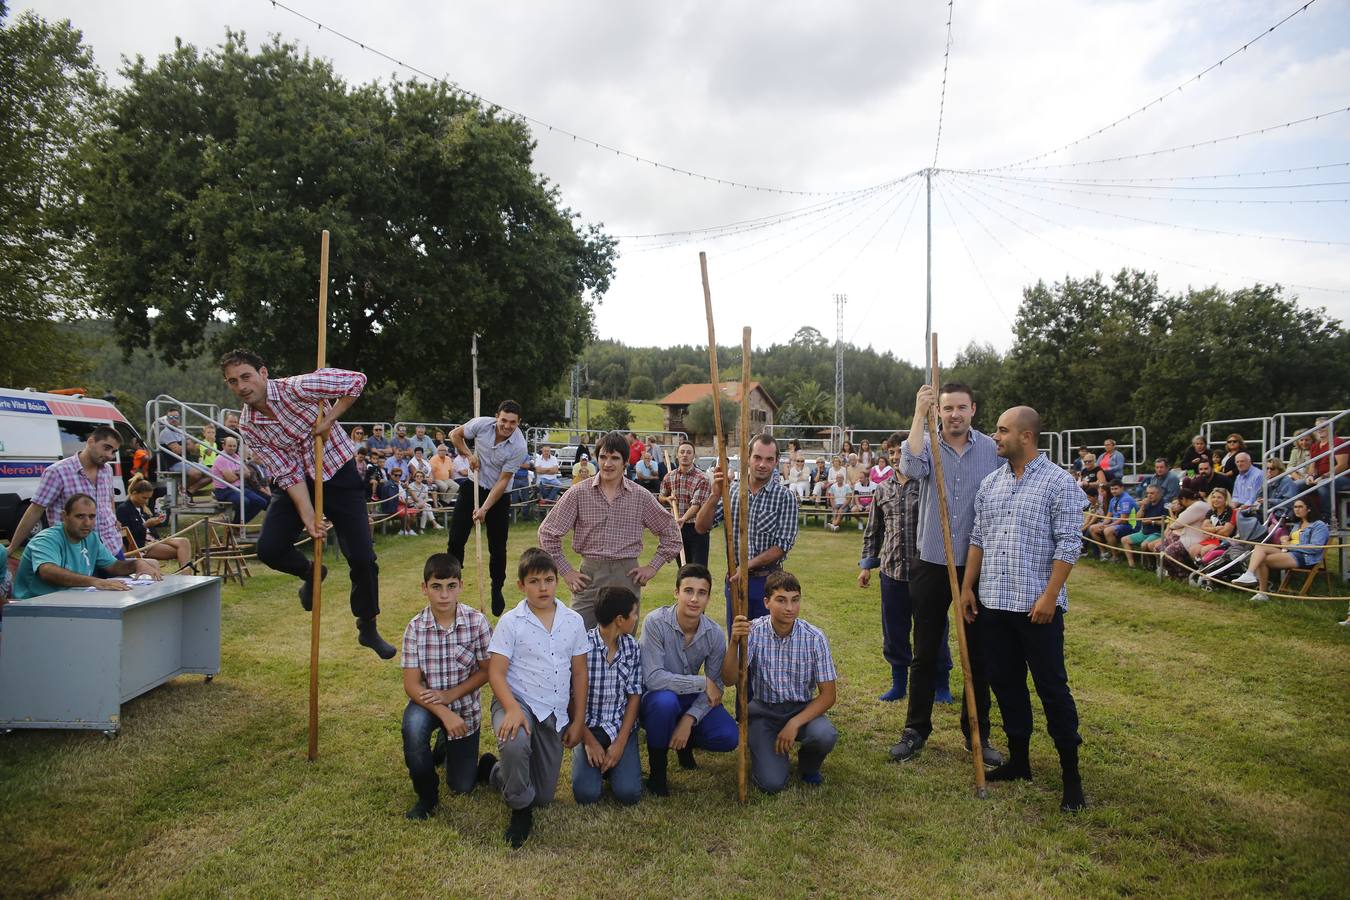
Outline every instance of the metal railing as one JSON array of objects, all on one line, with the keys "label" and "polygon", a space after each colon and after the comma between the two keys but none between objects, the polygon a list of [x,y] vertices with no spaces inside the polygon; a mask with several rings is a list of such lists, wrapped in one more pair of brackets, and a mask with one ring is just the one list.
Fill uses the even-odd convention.
[{"label": "metal railing", "polygon": [[[167,487],[177,482],[179,491],[169,491],[170,530],[177,530],[180,491],[182,496],[189,497],[189,471],[196,471],[208,477],[214,487],[215,477],[210,468],[188,457],[186,440],[191,437],[193,428],[199,435],[204,424],[214,425],[219,439],[229,436],[237,439],[240,464],[238,490],[239,523],[246,524],[246,498],[244,481],[247,470],[245,441],[242,432],[226,427],[221,420],[220,409],[216,404],[196,404],[186,402],[162,393],[146,403],[145,411],[148,442],[147,450],[154,454],[157,462],[160,453],[183,464],[178,473],[158,472],[159,480],[164,481]],[[181,452],[176,452],[160,444],[160,433],[168,426],[167,413],[175,409],[179,411],[179,424],[177,430],[185,436]]]},{"label": "metal railing", "polygon": [[[843,441],[843,430],[831,425],[772,425],[765,428],[766,432],[774,436],[780,445],[780,451],[785,452],[788,443],[792,440],[797,440],[801,446],[804,453],[820,455],[834,455]],[[822,431],[827,436],[821,437]]]},{"label": "metal railing", "polygon": [[1306,419],[1312,422],[1321,417],[1331,418],[1347,411],[1345,410],[1324,410],[1320,411],[1298,411],[1278,413],[1272,417],[1273,423],[1272,437],[1275,444],[1282,446],[1294,442],[1308,432],[1309,428],[1305,427],[1301,428],[1293,426],[1291,420],[1296,419]]},{"label": "metal railing", "polygon": [[[1327,508],[1321,511],[1331,521],[1338,510],[1337,476],[1335,458],[1337,449],[1336,436],[1338,422],[1343,431],[1350,427],[1350,409],[1329,414],[1327,421],[1310,426],[1273,446],[1263,458],[1273,457],[1282,459],[1282,452],[1287,447],[1292,447],[1301,437],[1313,435],[1324,429],[1329,432],[1326,449],[1310,457],[1307,465],[1311,479],[1299,493],[1271,505],[1269,496],[1270,478],[1262,481],[1262,513],[1267,516],[1286,508],[1292,509],[1293,501],[1306,498],[1308,494],[1320,493],[1324,483],[1315,478],[1315,467],[1318,462],[1325,459],[1328,465],[1328,475],[1325,481],[1328,491]],[[1350,556],[1343,540],[1339,549],[1341,577],[1343,581],[1350,581],[1350,571],[1347,566]],[[1347,523],[1342,519],[1332,535],[1350,533]],[[1304,413],[1288,413],[1287,416],[1308,415]],[[1293,472],[1289,471],[1283,477],[1292,477]],[[1342,494],[1341,501],[1347,498]]]},{"label": "metal railing", "polygon": [[1041,432],[1039,448],[1052,462],[1062,467],[1067,467],[1071,462],[1064,457],[1064,437],[1058,432],[1046,430]]},{"label": "metal railing", "polygon": [[[1200,433],[1209,448],[1221,448],[1226,446],[1227,434],[1242,434],[1246,452],[1250,454],[1254,463],[1265,458],[1267,451],[1275,442],[1273,438],[1274,431],[1273,418],[1266,416],[1207,421],[1201,424]],[[1260,436],[1254,437],[1247,437],[1255,431]],[[1216,428],[1221,436],[1216,438]]]},{"label": "metal railing", "polygon": [[405,429],[410,440],[413,436],[416,427],[420,425],[427,429],[429,438],[434,442],[434,431],[439,430],[443,431],[447,441],[450,433],[462,423],[419,422],[407,421],[394,422],[393,428],[395,430],[402,425]]},{"label": "metal railing", "polygon": [[[1136,476],[1152,467],[1148,457],[1146,428],[1138,425],[1090,428],[1067,429],[1060,432],[1062,457],[1064,466],[1073,462],[1067,458],[1081,446],[1095,452],[1104,449],[1104,440],[1111,437],[1116,443],[1115,449],[1121,453],[1125,460],[1126,475]],[[1101,443],[1093,443],[1099,436]]]}]

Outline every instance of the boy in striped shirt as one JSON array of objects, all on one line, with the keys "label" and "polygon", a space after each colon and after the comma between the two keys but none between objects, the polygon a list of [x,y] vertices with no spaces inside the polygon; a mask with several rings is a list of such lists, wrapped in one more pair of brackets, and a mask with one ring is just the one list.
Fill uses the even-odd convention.
[{"label": "boy in striped shirt", "polygon": [[721,671],[724,682],[737,679],[741,638],[747,640],[748,676],[752,698],[747,706],[751,779],[764,793],[776,793],[786,788],[790,769],[789,754],[794,743],[801,743],[797,761],[802,781],[813,786],[824,782],[820,766],[837,741],[837,731],[824,713],[836,703],[836,672],[826,637],[819,629],[798,618],[801,602],[801,586],[796,576],[781,570],[769,574],[765,586],[765,601],[769,614],[752,622],[742,615],[734,618],[731,643]]},{"label": "boy in striped shirt", "polygon": [[637,804],[642,792],[641,767],[635,735],[642,688],[642,666],[639,646],[633,635],[638,623],[638,598],[626,588],[611,586],[600,591],[595,609],[597,625],[588,632],[586,729],[582,734],[582,744],[572,751],[572,791],[577,804],[592,804],[600,799],[604,780],[609,779],[615,798],[624,805]]},{"label": "boy in striped shirt", "polygon": [[[480,689],[486,681],[491,628],[482,612],[458,602],[462,584],[460,562],[448,553],[436,553],[426,559],[421,589],[429,604],[407,625],[402,642],[403,685],[409,701],[403,715],[402,734],[405,760],[418,800],[405,816],[416,821],[430,817],[438,805],[439,781],[435,767],[441,757],[445,758],[447,786],[455,793],[468,794],[475,786],[481,719]],[[440,731],[435,751],[427,746],[433,732]],[[449,738],[443,745],[439,737]]]}]

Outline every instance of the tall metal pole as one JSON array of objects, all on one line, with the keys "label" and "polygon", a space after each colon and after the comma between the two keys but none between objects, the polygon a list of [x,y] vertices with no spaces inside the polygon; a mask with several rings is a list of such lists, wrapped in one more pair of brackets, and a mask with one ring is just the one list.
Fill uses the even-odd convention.
[{"label": "tall metal pole", "polygon": [[835,294],[834,298],[836,303],[837,319],[835,354],[835,382],[834,389],[835,397],[834,425],[841,435],[844,429],[845,411],[844,380],[844,353],[843,346],[844,324],[844,308],[846,301],[846,294]]},{"label": "tall metal pole", "polygon": [[931,372],[932,368],[931,348],[932,334],[932,214],[931,191],[932,177],[934,170],[930,168],[925,171],[927,198],[927,273],[926,306],[925,351],[925,372]]}]

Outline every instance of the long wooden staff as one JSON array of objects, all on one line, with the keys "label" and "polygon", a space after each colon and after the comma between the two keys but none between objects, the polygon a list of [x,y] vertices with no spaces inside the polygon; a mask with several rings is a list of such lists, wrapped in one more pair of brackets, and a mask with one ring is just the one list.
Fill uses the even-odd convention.
[{"label": "long wooden staff", "polygon": [[[739,468],[737,544],[739,549],[737,562],[738,584],[732,595],[734,616],[748,616],[748,590],[749,576],[748,533],[750,481],[749,458],[750,425],[749,394],[751,351],[751,328],[743,327],[740,421],[740,464]],[[738,756],[741,803],[747,802],[748,788],[746,770],[746,757],[748,750],[748,721],[747,698],[748,666],[747,639],[741,638],[738,642],[737,704],[739,730]]]},{"label": "long wooden staff", "polygon": [[[986,797],[986,786],[982,747],[965,624],[959,603],[960,589],[958,582],[938,432],[938,399],[936,395],[927,421],[930,440],[930,457],[933,465],[946,558],[950,592],[956,607],[956,628],[963,676],[966,713],[969,722],[971,750],[974,763],[976,796]],[[937,347],[937,333],[931,334],[931,383],[936,394],[940,386]]]},{"label": "long wooden staff", "polygon": [[[324,538],[319,536],[314,542],[313,572],[311,577],[312,593],[308,725],[308,760],[316,760],[318,752],[318,663],[320,643],[320,628],[322,597],[322,561],[325,543]],[[325,228],[322,232],[321,241],[317,351],[317,369],[326,367],[326,333],[329,244],[329,232]],[[314,510],[315,520],[321,530],[324,519],[323,491],[324,485],[324,437],[319,435],[315,437]],[[323,420],[325,413],[325,403],[321,400],[318,405],[316,423]]]},{"label": "long wooden staff", "polygon": [[[669,500],[669,504],[673,515],[678,521],[680,514],[678,510],[678,505],[677,498],[672,494]],[[663,448],[663,454],[668,473],[673,471],[669,451]],[[682,541],[679,557],[679,562],[682,567],[686,564],[686,559]]]},{"label": "long wooden staff", "polygon": [[[473,491],[473,513],[476,561],[477,607],[480,612],[485,612],[484,594],[483,555],[481,531],[481,525],[477,514],[480,508],[479,489],[479,468],[471,468],[471,475]],[[481,393],[478,385],[477,364],[478,359],[477,340],[478,336],[476,332],[472,338],[472,383],[473,419],[481,416]],[[479,459],[481,464],[480,448],[475,445],[475,454]]]},{"label": "long wooden staff", "polygon": [[[728,574],[736,569],[736,559],[730,514],[731,510],[727,453],[721,414],[721,396],[715,333],[706,257],[706,253],[700,252],[699,256],[708,330],[709,363],[712,392],[713,414],[719,459],[718,466],[724,476],[721,491],[722,506],[724,513],[724,531]],[[743,702],[743,694],[738,686],[737,708],[741,734],[737,752],[739,800],[743,803],[748,802],[748,760],[745,749],[746,741],[747,720],[741,713]],[[732,593],[733,615],[737,605],[736,594],[739,590],[739,582],[734,582],[729,586]]]}]

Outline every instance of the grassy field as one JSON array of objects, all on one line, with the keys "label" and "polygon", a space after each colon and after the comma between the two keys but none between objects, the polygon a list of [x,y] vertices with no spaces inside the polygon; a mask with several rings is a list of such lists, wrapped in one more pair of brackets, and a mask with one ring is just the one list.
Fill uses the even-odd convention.
[{"label": "grassy field", "polygon": [[[648,433],[662,431],[664,424],[662,407],[652,401],[644,401],[628,400],[627,403],[632,416],[629,430],[644,436]],[[565,443],[569,432],[565,429],[550,431],[550,439]],[[604,408],[605,401],[591,399],[591,414],[598,417]],[[593,430],[585,416],[586,402],[582,400],[582,430]]]},{"label": "grassy field", "polygon": [[[1334,624],[1345,612],[1340,604],[1251,603],[1157,584],[1152,578],[1084,562],[1072,578],[1068,644],[1070,678],[1083,718],[1083,774],[1091,808],[1075,818],[1058,813],[1059,777],[1052,746],[1041,730],[1032,741],[1034,783],[991,787],[988,800],[974,799],[954,707],[937,707],[935,735],[919,759],[900,767],[885,756],[900,727],[904,705],[876,702],[888,679],[880,652],[877,593],[855,587],[858,534],[809,529],[790,558],[807,589],[803,614],[830,635],[840,672],[839,745],[826,764],[826,783],[736,805],[734,756],[701,754],[699,772],[672,772],[673,796],[625,809],[608,802],[580,809],[571,801],[566,761],[557,803],[537,815],[535,837],[515,854],[500,841],[507,811],[494,792],[444,800],[434,820],[410,824],[401,815],[414,799],[401,758],[398,723],[404,703],[397,667],[356,646],[341,573],[330,579],[325,602],[321,757],[305,762],[307,625],[290,580],[256,569],[246,588],[225,589],[223,671],[213,684],[184,677],[124,706],[122,736],[15,732],[0,738],[1,895],[240,896],[851,896],[1344,895],[1350,875],[1345,843],[1350,827],[1349,739],[1350,634]],[[393,640],[422,605],[417,590],[422,558],[442,545],[439,537],[381,539],[384,634]],[[644,610],[664,601],[673,573],[667,568],[648,591]],[[510,536],[513,555],[533,541],[533,528],[520,524]]]}]

